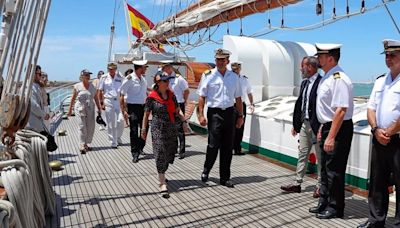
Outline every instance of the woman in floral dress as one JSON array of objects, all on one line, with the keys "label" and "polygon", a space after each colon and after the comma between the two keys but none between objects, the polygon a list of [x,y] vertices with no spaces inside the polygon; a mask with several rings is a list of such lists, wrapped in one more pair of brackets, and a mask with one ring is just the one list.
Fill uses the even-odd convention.
[{"label": "woman in floral dress", "polygon": [[184,117],[180,114],[180,110],[175,95],[169,89],[169,79],[172,77],[165,75],[157,74],[154,78],[155,84],[152,91],[147,98],[144,110],[145,111],[143,120],[141,136],[145,140],[147,136],[148,123],[150,112],[152,115],[151,128],[153,152],[155,156],[156,165],[158,173],[160,185],[160,192],[164,198],[168,198],[169,197],[165,174],[169,165],[173,163],[178,146],[177,137],[178,132],[177,125],[179,121],[184,121]]}]

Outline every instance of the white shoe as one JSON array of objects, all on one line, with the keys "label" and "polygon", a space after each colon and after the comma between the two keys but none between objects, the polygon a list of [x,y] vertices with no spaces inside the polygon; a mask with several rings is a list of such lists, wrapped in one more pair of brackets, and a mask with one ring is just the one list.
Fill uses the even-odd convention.
[{"label": "white shoe", "polygon": [[101,131],[105,130],[105,127],[101,126],[99,127],[99,131]]},{"label": "white shoe", "polygon": [[118,144],[111,144],[111,147],[115,149],[118,148]]}]

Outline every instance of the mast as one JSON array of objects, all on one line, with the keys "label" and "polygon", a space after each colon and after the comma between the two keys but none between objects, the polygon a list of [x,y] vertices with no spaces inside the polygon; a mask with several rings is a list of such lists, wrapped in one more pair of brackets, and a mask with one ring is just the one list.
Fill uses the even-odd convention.
[{"label": "mast", "polygon": [[128,41],[128,44],[129,50],[132,46],[132,40],[131,33],[132,33],[130,25],[131,25],[131,24],[128,11],[127,5],[127,3],[128,5],[127,0],[123,0],[124,4],[124,9],[126,25]]}]

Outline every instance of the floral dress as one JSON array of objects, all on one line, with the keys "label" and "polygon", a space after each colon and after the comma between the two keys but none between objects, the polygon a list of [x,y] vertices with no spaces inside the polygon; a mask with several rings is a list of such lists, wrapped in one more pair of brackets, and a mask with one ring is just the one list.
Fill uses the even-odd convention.
[{"label": "floral dress", "polygon": [[[177,126],[177,121],[179,121],[179,118],[175,117],[175,121],[176,122],[172,123],[169,117],[167,110],[167,106],[158,102],[158,101],[154,99],[149,97],[146,101],[145,108],[144,107],[145,112],[151,112],[152,114],[151,128],[152,142],[153,152],[155,157],[156,165],[158,173],[164,173],[168,170],[168,165],[174,163],[175,153],[177,152],[178,144],[177,137],[178,133]],[[175,95],[173,95],[173,100],[177,108],[178,104]]]}]

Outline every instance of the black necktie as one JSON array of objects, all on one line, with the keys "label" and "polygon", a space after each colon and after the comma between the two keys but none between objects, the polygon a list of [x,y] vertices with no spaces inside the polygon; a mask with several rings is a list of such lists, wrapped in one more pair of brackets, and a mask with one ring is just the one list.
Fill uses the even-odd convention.
[{"label": "black necktie", "polygon": [[301,117],[303,122],[306,116],[306,111],[307,111],[306,109],[307,99],[308,101],[307,97],[308,89],[310,81],[307,79],[306,79],[304,87],[305,87],[304,93],[303,96],[302,111],[302,115]]}]

